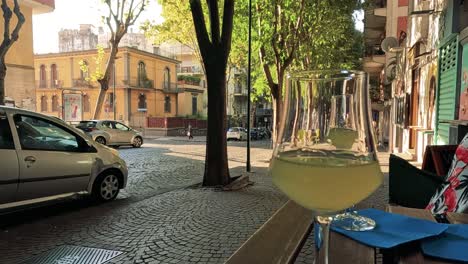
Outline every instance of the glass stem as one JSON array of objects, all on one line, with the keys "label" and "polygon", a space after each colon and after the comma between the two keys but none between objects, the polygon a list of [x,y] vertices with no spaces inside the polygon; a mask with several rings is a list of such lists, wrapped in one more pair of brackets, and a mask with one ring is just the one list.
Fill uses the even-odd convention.
[{"label": "glass stem", "polygon": [[331,217],[326,217],[318,216],[315,221],[319,224],[320,228],[319,236],[320,238],[318,243],[320,243],[316,246],[316,250],[315,259],[316,259],[315,264],[328,264],[329,262],[329,241],[330,225],[333,218]]}]

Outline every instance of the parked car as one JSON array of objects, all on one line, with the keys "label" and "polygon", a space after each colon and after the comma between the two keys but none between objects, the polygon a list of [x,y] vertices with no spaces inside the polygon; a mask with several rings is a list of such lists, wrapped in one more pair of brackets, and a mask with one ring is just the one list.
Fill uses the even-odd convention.
[{"label": "parked car", "polygon": [[247,139],[247,133],[245,129],[241,127],[231,127],[227,132],[227,140],[232,140],[232,139],[241,141],[245,139]]},{"label": "parked car", "polygon": [[2,171],[0,175],[0,204],[4,207],[9,205],[14,206],[17,202],[28,203],[37,202],[39,198],[45,198],[85,191],[98,200],[107,201],[115,199],[121,189],[126,187],[128,170],[125,161],[120,158],[118,151],[97,143],[77,129],[56,118],[16,108],[0,106],[0,167]]},{"label": "parked car", "polygon": [[259,138],[262,139],[267,139],[271,138],[271,130],[270,132],[267,128],[263,127],[261,127],[257,128],[257,129],[259,133]]},{"label": "parked car", "polygon": [[255,128],[251,128],[250,133],[252,141],[253,140],[258,140],[259,138],[259,134],[257,129]]},{"label": "parked car", "polygon": [[101,144],[116,147],[123,145],[129,145],[138,148],[142,146],[143,142],[142,136],[139,131],[137,131],[125,125],[120,122],[112,120],[91,120],[87,121],[81,121],[76,127],[82,130],[89,135],[92,139]]}]

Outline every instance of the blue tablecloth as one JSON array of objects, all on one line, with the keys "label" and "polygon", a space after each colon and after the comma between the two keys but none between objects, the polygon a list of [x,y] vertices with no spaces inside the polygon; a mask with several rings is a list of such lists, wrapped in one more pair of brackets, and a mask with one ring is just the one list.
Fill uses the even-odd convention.
[{"label": "blue tablecloth", "polygon": [[336,232],[340,233],[359,242],[373,247],[384,248],[390,248],[405,243],[430,237],[437,236],[444,232],[448,227],[447,225],[416,218],[386,212],[374,209],[359,210],[359,214],[363,216],[369,217],[377,223],[376,227],[370,231],[350,231],[342,229],[332,225],[331,229]]},{"label": "blue tablecloth", "polygon": [[427,239],[421,242],[421,246],[423,253],[430,256],[448,259],[452,260],[463,261],[468,262],[468,225],[463,225],[454,224],[448,225],[448,229],[444,233],[439,236]]}]

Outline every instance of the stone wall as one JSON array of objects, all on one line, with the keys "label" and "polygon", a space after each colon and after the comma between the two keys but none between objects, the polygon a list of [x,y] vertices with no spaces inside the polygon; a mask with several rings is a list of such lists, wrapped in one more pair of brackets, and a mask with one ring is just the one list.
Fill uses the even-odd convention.
[{"label": "stone wall", "polygon": [[28,67],[13,65],[7,65],[7,74],[5,80],[5,91],[6,99],[14,101],[15,106],[29,110],[34,111],[36,110],[36,99],[35,92],[34,73],[34,69]]}]

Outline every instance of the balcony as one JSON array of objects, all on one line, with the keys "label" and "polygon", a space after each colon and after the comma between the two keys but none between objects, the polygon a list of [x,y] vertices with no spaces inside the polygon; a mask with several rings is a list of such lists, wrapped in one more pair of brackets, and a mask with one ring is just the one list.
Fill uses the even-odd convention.
[{"label": "balcony", "polygon": [[161,85],[162,88],[165,93],[178,93],[182,90],[180,90],[177,83],[166,82],[162,82]]},{"label": "balcony", "polygon": [[243,97],[248,95],[248,93],[247,89],[243,89],[242,87],[235,87],[233,95],[239,97]]},{"label": "balcony", "polygon": [[80,88],[93,88],[97,86],[92,83],[93,82],[84,79],[73,79],[73,87]]},{"label": "balcony", "polygon": [[364,65],[364,70],[367,72],[372,73],[376,73],[381,71],[385,65],[386,59],[385,53],[381,50],[380,45],[375,45],[371,46],[367,46],[365,52],[365,56],[363,61]]},{"label": "balcony", "polygon": [[63,81],[61,80],[55,80],[51,81],[43,80],[38,80],[40,81],[36,81],[36,87],[43,89],[50,88],[55,89],[59,89],[63,88]]},{"label": "balcony", "polygon": [[262,108],[258,108],[254,111],[256,111],[256,116],[272,116],[273,112],[273,110],[272,109]]},{"label": "balcony", "polygon": [[181,66],[178,70],[178,74],[204,74],[202,67],[198,66]]},{"label": "balcony", "polygon": [[154,89],[154,81],[146,78],[131,78],[128,80],[122,80],[122,83],[127,86],[134,88],[149,88]]}]

